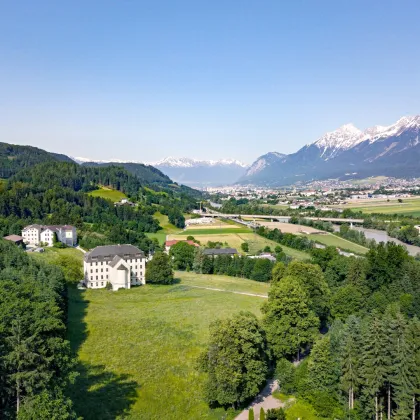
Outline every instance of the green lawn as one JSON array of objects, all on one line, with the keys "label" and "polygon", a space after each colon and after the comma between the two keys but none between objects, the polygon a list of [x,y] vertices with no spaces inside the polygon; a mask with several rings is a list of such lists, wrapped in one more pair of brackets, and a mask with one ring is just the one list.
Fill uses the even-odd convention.
[{"label": "green lawn", "polygon": [[338,247],[343,250],[347,250],[356,253],[360,254],[364,254],[369,250],[366,248],[353,242],[347,240],[332,234],[313,234],[309,236],[309,239],[313,240],[328,246],[333,246]]},{"label": "green lawn", "polygon": [[181,284],[205,287],[216,288],[232,292],[232,291],[259,294],[267,296],[269,287],[269,284],[246,279],[221,275],[215,275],[197,274],[193,272],[175,271],[175,277],[181,280]]},{"label": "green lawn", "polygon": [[[259,316],[263,298],[191,288],[187,284],[193,280],[185,277],[185,283],[169,286],[145,286],[117,292],[102,290],[91,290],[81,291],[74,288],[69,289],[69,338],[73,349],[79,356],[77,369],[80,375],[69,391],[78,415],[87,420],[128,419],[137,420],[220,419],[224,418],[224,409],[211,410],[203,400],[203,385],[205,376],[197,371],[196,360],[208,340],[208,325],[214,319],[227,317],[241,310],[251,311]],[[234,287],[243,290],[254,290],[265,285],[256,285],[248,280],[233,279],[235,284],[216,277],[215,282],[224,282],[225,287]],[[206,279],[195,279],[203,284],[207,283]]]},{"label": "green lawn", "polygon": [[66,255],[74,257],[80,260],[81,264],[83,260],[83,253],[77,249],[73,248],[62,248],[64,249],[49,247],[44,249],[46,250],[42,253],[31,252],[27,254],[34,257],[34,258],[43,259],[49,262],[54,262],[54,260],[58,258],[59,255]]},{"label": "green lawn", "polygon": [[114,202],[117,202],[127,197],[123,192],[105,187],[102,187],[99,189],[91,192],[88,194],[95,197],[99,197],[110,200]]},{"label": "green lawn", "polygon": [[169,216],[164,215],[159,212],[156,212],[153,216],[157,221],[158,219],[159,224],[162,228],[162,229],[155,233],[146,233],[144,234],[150,238],[157,238],[160,244],[164,243],[168,234],[176,234],[182,232],[182,229],[180,229],[175,226],[169,222],[168,217]]}]

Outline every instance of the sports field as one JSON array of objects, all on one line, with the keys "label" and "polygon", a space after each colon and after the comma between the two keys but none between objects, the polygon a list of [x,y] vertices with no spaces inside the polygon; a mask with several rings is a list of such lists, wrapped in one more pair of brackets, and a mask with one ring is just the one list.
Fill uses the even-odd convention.
[{"label": "sports field", "polygon": [[127,197],[123,192],[105,187],[101,187],[100,189],[93,191],[92,191],[88,194],[95,197],[99,197],[110,200],[114,202],[117,202]]},{"label": "sports field", "polygon": [[264,300],[260,297],[206,290],[191,287],[192,283],[210,287],[216,284],[221,288],[254,293],[268,287],[249,280],[216,276],[193,277],[180,275],[181,283],[171,286],[146,286],[115,292],[104,290],[90,290],[82,291],[70,288],[69,311],[69,337],[73,350],[78,356],[78,376],[69,393],[73,400],[76,412],[86,420],[102,420],[121,419],[134,420],[223,419],[226,412],[222,409],[211,410],[203,399],[203,387],[205,376],[197,370],[197,357],[204,348],[208,339],[208,325],[214,319],[228,317],[242,310],[251,311],[260,317],[260,308]]}]

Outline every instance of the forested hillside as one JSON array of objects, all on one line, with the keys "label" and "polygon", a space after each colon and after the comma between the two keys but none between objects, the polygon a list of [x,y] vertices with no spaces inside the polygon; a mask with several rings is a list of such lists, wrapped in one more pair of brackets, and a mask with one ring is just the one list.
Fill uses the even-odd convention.
[{"label": "forested hillside", "polygon": [[183,185],[179,185],[171,180],[168,176],[164,174],[158,169],[152,166],[138,163],[111,163],[113,162],[105,163],[87,162],[82,164],[82,166],[95,167],[102,167],[117,166],[125,169],[132,174],[138,177],[142,181],[143,185],[146,185],[156,189],[171,191],[178,193],[186,194],[197,197],[201,195],[199,191]]},{"label": "forested hillside", "polygon": [[71,408],[71,402],[63,394],[64,389],[74,376],[72,372],[75,364],[72,358],[69,343],[66,338],[67,301],[65,279],[61,270],[57,267],[49,265],[31,258],[12,244],[0,239],[0,412],[0,419],[53,419],[77,419]]},{"label": "forested hillside", "polygon": [[10,177],[19,171],[25,168],[31,167],[37,164],[45,162],[49,162],[57,160],[62,161],[71,161],[71,159],[64,155],[50,153],[44,150],[30,146],[26,146],[14,145],[0,142],[0,178],[8,178]]},{"label": "forested hillside", "polygon": [[[102,244],[117,243],[130,243],[140,246],[144,251],[152,250],[158,246],[156,242],[148,239],[143,232],[156,232],[160,227],[152,215],[157,211],[169,213],[175,211],[179,213],[195,206],[194,199],[171,192],[157,192],[143,186],[139,179],[122,168],[113,166],[107,167],[83,167],[76,164],[52,161],[40,164],[23,170],[12,177],[2,187],[4,191],[0,195],[0,229],[2,234],[19,233],[22,226],[33,222],[52,224],[75,224],[79,231],[80,243],[87,248]],[[116,206],[110,201],[99,197],[91,197],[88,192],[97,189],[100,184],[123,192],[138,203],[136,207]]]}]

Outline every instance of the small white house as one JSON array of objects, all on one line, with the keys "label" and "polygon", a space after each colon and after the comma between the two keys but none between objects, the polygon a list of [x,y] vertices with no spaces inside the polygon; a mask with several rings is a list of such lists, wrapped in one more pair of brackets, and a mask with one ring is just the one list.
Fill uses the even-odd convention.
[{"label": "small white house", "polygon": [[132,245],[110,245],[108,246],[100,246],[85,254],[84,259],[84,283],[87,288],[105,288],[108,282],[112,285],[112,290],[117,290],[121,288],[129,289],[134,285],[145,285],[146,259],[143,251]]},{"label": "small white house", "polygon": [[25,227],[22,231],[22,236],[25,244],[34,245],[39,245],[42,243],[47,244],[48,247],[53,245],[55,234],[58,241],[63,243],[69,246],[75,246],[77,243],[77,232],[75,226],[65,225],[43,225],[33,224]]}]

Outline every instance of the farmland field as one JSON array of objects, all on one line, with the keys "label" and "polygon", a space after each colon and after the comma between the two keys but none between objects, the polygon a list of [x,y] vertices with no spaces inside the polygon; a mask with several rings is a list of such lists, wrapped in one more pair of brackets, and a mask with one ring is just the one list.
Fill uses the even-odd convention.
[{"label": "farmland field", "polygon": [[[78,376],[75,383],[69,390],[76,412],[86,420],[131,419],[153,420],[158,419],[172,420],[185,419],[223,419],[225,413],[223,409],[210,409],[203,399],[203,387],[205,376],[196,369],[197,358],[208,340],[208,327],[210,322],[218,318],[225,318],[241,310],[251,311],[259,316],[264,298],[192,288],[187,283],[211,284],[212,280],[199,276],[194,279],[189,275],[181,279],[181,283],[171,286],[147,286],[114,292],[103,290],[89,290],[81,291],[74,288],[69,289],[69,337],[73,350],[78,356]],[[236,278],[225,280],[223,276],[214,276],[214,280],[220,287],[252,292],[264,289],[266,285]]]},{"label": "farmland field", "polygon": [[181,235],[213,235],[226,234],[235,233],[233,234],[242,233],[246,233],[253,232],[248,228],[245,227],[241,228],[231,227],[203,228],[205,227],[200,228],[194,227],[195,228],[190,228],[183,231],[178,234]]},{"label": "farmland field", "polygon": [[399,214],[420,217],[420,198],[408,198],[410,199],[403,198],[402,204],[398,202],[397,199],[390,199],[390,201],[384,200],[377,200],[373,199],[365,200],[355,200],[355,201],[342,206],[336,206],[338,207],[346,209],[346,208],[367,213]]},{"label": "farmland field", "polygon": [[114,202],[117,202],[127,197],[123,192],[104,187],[102,187],[99,189],[91,192],[88,194],[95,197],[99,197],[110,200]]},{"label": "farmland field", "polygon": [[[199,233],[193,234],[194,238],[199,241],[203,245],[210,241],[215,242],[220,242],[236,249],[241,253],[241,244],[246,241],[249,245],[249,250],[250,254],[254,254],[258,251],[264,249],[265,246],[269,246],[272,250],[280,244],[253,233],[248,229],[245,234],[237,230],[235,232],[218,234],[212,232],[211,234],[203,234]],[[285,253],[293,258],[300,260],[305,260],[310,258],[309,254],[281,245],[280,245]],[[170,235],[169,239],[176,239],[181,240],[185,239],[184,231],[182,235]]]},{"label": "farmland field", "polygon": [[331,246],[338,247],[344,250],[348,250],[355,253],[361,254],[365,254],[368,250],[368,249],[362,246],[350,241],[332,234],[314,234],[309,236],[310,239],[317,241],[327,246]]},{"label": "farmland field", "polygon": [[270,229],[274,229],[276,228],[280,230],[284,233],[288,233],[299,234],[305,232],[313,233],[320,232],[320,230],[312,227],[301,225],[296,224],[279,222],[263,221],[259,221],[258,223],[259,225],[264,226]]}]

